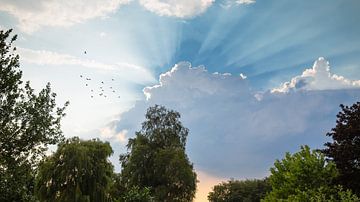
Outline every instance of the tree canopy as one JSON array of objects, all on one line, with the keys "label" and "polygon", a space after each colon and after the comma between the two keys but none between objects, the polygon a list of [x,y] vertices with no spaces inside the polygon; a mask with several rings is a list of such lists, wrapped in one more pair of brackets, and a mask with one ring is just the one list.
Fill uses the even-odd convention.
[{"label": "tree canopy", "polygon": [[334,163],[331,162],[327,163],[323,154],[319,151],[315,150],[311,151],[308,146],[302,146],[300,151],[292,155],[290,153],[286,153],[285,158],[281,160],[275,160],[274,167],[270,168],[271,174],[269,178],[272,190],[266,197],[266,201],[282,200],[286,200],[303,192],[310,190],[315,190],[322,187],[330,186],[332,182],[337,175],[338,174]]},{"label": "tree canopy", "polygon": [[245,180],[242,181],[236,180],[229,180],[228,182],[224,182],[220,184],[213,187],[213,191],[209,193],[208,198],[209,202],[260,202],[261,199],[265,197],[266,193],[270,191],[271,187],[269,183],[267,178],[263,179]]},{"label": "tree canopy", "polygon": [[337,115],[336,126],[326,135],[332,137],[333,142],[328,142],[325,144],[326,148],[323,151],[326,156],[332,161],[336,164],[336,166],[339,171],[339,175],[337,179],[337,182],[345,187],[351,189],[355,193],[360,196],[360,101],[350,106],[339,105],[342,110]]},{"label": "tree canopy", "polygon": [[60,108],[56,107],[55,99],[56,94],[51,92],[50,83],[36,95],[29,82],[23,83],[22,78],[22,71],[20,70],[19,57],[15,52],[16,48],[12,46],[17,37],[17,35],[11,36],[12,30],[4,31],[0,30],[0,194],[0,201],[28,201],[33,200],[32,194],[33,188],[33,170],[43,155],[49,144],[55,144],[63,139],[62,132],[60,128],[60,122],[64,115],[65,106]]},{"label": "tree canopy", "polygon": [[122,166],[121,177],[124,186],[128,189],[135,186],[142,188],[149,187],[153,196],[155,201],[192,201],[195,194],[196,186],[196,174],[185,152],[186,138],[188,134],[188,129],[183,126],[179,119],[181,114],[172,110],[169,110],[162,106],[156,105],[147,109],[146,120],[142,124],[142,129],[136,133],[136,137],[129,140],[127,147],[129,152],[120,156],[120,161]]},{"label": "tree canopy", "polygon": [[97,139],[86,141],[80,140],[77,136],[59,144],[57,151],[40,164],[36,178],[36,194],[41,201],[60,201],[99,202],[110,201],[110,196],[109,192],[113,173],[113,165],[108,161],[108,157],[113,153],[112,149],[109,143],[104,143]]}]

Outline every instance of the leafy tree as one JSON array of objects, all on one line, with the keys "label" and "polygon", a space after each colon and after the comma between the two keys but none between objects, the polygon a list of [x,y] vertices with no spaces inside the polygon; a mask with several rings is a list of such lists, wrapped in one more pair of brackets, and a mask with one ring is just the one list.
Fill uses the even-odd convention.
[{"label": "leafy tree", "polygon": [[113,202],[152,202],[154,201],[152,196],[151,195],[150,188],[147,187],[143,188],[136,186],[128,188],[125,188],[121,181],[121,174],[117,173],[116,172],[113,176],[112,182],[113,182],[111,187],[110,190],[110,195]]},{"label": "leafy tree", "polygon": [[285,158],[280,161],[276,160],[273,168],[270,169],[271,173],[269,180],[273,190],[266,195],[265,201],[288,200],[295,196],[307,191],[318,189],[322,187],[326,188],[330,186],[332,182],[337,175],[337,171],[334,163],[331,162],[327,163],[323,154],[319,151],[311,151],[308,146],[302,146],[300,151],[292,155],[290,153],[286,153]]},{"label": "leafy tree", "polygon": [[55,101],[56,94],[51,92],[50,83],[36,95],[28,82],[23,84],[19,61],[19,56],[15,54],[16,48],[12,45],[18,36],[15,35],[11,37],[12,30],[4,31],[0,30],[0,194],[0,201],[31,201],[33,189],[33,170],[43,155],[49,144],[55,144],[63,138],[60,127],[61,118],[65,115],[64,110],[67,103],[61,108],[57,108]]},{"label": "leafy tree", "polygon": [[136,137],[129,140],[127,147],[129,152],[120,156],[120,160],[122,167],[121,178],[123,185],[127,188],[138,186],[140,188],[150,187],[152,195],[155,201],[160,201],[164,202],[171,201],[175,202],[180,201],[192,201],[195,194],[196,186],[196,174],[193,169],[193,165],[190,163],[185,151],[186,138],[188,134],[188,129],[184,127],[179,120],[180,114],[177,112],[169,110],[162,106],[155,105],[147,110],[146,116],[146,121],[142,123],[142,129],[136,133]]},{"label": "leafy tree", "polygon": [[336,126],[326,135],[332,137],[333,142],[329,142],[325,143],[326,149],[323,150],[324,154],[328,157],[335,163],[337,168],[339,171],[339,175],[337,179],[337,182],[342,185],[346,188],[353,190],[354,193],[360,196],[360,101],[350,106],[339,105],[342,110],[337,114]]},{"label": "leafy tree", "polygon": [[123,202],[152,202],[153,200],[150,193],[150,189],[146,187],[142,189],[141,189],[137,186],[130,188],[124,195],[120,201]]},{"label": "leafy tree", "polygon": [[59,144],[57,151],[40,164],[36,179],[36,194],[40,201],[51,201],[53,202],[60,201],[97,202],[108,201],[110,200],[110,187],[113,174],[113,165],[108,161],[108,157],[113,153],[111,146],[108,142],[104,143],[97,139],[86,141],[81,140],[75,137]]},{"label": "leafy tree", "polygon": [[237,180],[229,180],[228,182],[224,182],[220,184],[213,187],[213,191],[209,193],[208,198],[209,202],[258,202],[265,197],[266,193],[270,191],[271,187],[267,178],[260,180],[259,179],[239,181]]},{"label": "leafy tree", "polygon": [[[287,199],[281,201],[296,202],[340,202],[338,201],[345,202],[359,202],[360,200],[358,197],[349,190],[345,190],[340,186],[321,186],[320,188],[312,189],[306,189],[308,190],[298,192],[296,195],[292,195]],[[267,198],[267,201],[276,201],[272,198]]]}]

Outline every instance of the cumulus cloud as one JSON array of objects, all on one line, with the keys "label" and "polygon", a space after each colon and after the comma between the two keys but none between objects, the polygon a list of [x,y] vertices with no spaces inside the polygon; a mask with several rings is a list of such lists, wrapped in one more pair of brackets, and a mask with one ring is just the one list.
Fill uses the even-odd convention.
[{"label": "cumulus cloud", "polygon": [[337,89],[360,88],[360,80],[354,81],[347,79],[342,76],[339,76],[335,74],[331,74],[330,69],[329,62],[322,57],[315,61],[311,69],[306,69],[302,74],[291,79],[291,81],[283,83],[279,88],[272,89],[272,93],[286,93],[291,91],[306,90],[322,90]]},{"label": "cumulus cloud", "polygon": [[126,143],[128,138],[127,139],[127,135],[128,131],[126,130],[121,130],[120,132],[116,132],[115,127],[108,126],[103,128],[98,132],[100,132],[100,136],[105,139],[110,140],[116,141],[122,143]]},{"label": "cumulus cloud", "polygon": [[114,64],[109,64],[98,62],[94,60],[79,58],[68,54],[64,54],[51,51],[43,50],[35,50],[24,48],[18,48],[17,50],[20,56],[21,62],[40,65],[60,65],[64,66],[68,65],[79,66],[95,69],[107,71],[119,71],[122,73],[120,76],[127,80],[131,80],[137,83],[145,84],[150,82],[154,82],[154,79],[152,75],[146,68],[133,64],[125,63],[121,62]]},{"label": "cumulus cloud", "polygon": [[335,122],[335,116],[339,109],[339,104],[350,104],[360,99],[360,89],[309,91],[297,91],[289,93],[254,92],[249,85],[247,80],[240,76],[226,73],[210,73],[202,66],[193,68],[189,62],[182,62],[177,64],[169,71],[161,75],[159,79],[159,84],[145,88],[144,93],[148,99],[142,101],[138,101],[134,107],[125,113],[121,114],[121,120],[115,123],[117,131],[127,130],[129,136],[133,136],[135,131],[139,129],[147,107],[160,104],[180,112],[183,124],[190,129],[187,145],[187,151],[196,168],[217,176],[241,178],[262,177],[267,175],[268,169],[273,163],[276,158],[280,158],[287,151],[296,151],[300,145],[307,144],[320,148],[326,139],[325,133],[331,129]]},{"label": "cumulus cloud", "polygon": [[91,19],[98,17],[105,17],[111,13],[112,13],[122,5],[130,2],[130,0],[75,0],[71,1],[51,0],[27,0],[23,1],[15,0],[2,0],[0,6],[0,11],[4,11],[14,16],[18,20],[20,29],[25,32],[30,33],[35,31],[44,26],[60,26],[65,27]]},{"label": "cumulus cloud", "polygon": [[182,1],[174,0],[139,0],[139,2],[144,8],[161,16],[168,16],[182,18],[190,18],[198,15],[206,11],[208,7],[209,7],[213,4],[214,0],[180,0]]}]

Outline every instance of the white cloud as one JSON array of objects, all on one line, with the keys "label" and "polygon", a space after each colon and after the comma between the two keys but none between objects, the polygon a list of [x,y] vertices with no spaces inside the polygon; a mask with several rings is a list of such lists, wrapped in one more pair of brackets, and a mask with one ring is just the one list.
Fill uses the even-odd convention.
[{"label": "white cloud", "polygon": [[287,151],[297,150],[299,145],[306,144],[313,146],[321,147],[325,140],[325,133],[331,129],[340,103],[350,104],[360,99],[360,89],[346,90],[341,90],[297,92],[285,94],[272,93],[268,92],[262,93],[252,91],[247,80],[235,75],[208,72],[203,66],[193,67],[187,62],[181,62],[165,73],[160,76],[158,85],[150,86],[144,89],[147,100],[137,102],[135,106],[127,112],[121,114],[121,120],[116,123],[116,131],[128,130],[129,136],[133,136],[136,130],[139,130],[147,107],[159,104],[180,112],[183,124],[190,129],[187,145],[187,151],[191,160],[198,169],[208,171],[213,174],[224,177],[248,178],[265,176],[276,158],[280,158]]},{"label": "white cloud", "polygon": [[[59,0],[27,0],[23,1],[17,0],[1,0],[0,10],[8,13],[15,17],[18,21],[18,26],[20,30],[27,33],[31,33],[38,30],[43,27],[68,27],[78,23],[82,23],[88,20],[100,17],[105,18],[117,11],[120,7],[133,1],[134,0],[73,0],[71,1],[67,0],[63,1]],[[141,0],[137,0],[142,7],[160,16],[167,16],[187,19],[197,16],[205,12],[208,8],[214,4],[215,0]],[[245,5],[255,3],[255,0],[225,0],[220,4],[225,7],[229,7],[236,5],[244,4]]]},{"label": "white cloud", "polygon": [[4,11],[14,16],[18,20],[20,29],[25,32],[30,33],[35,31],[44,26],[60,26],[65,27],[84,22],[84,21],[98,17],[105,17],[111,13],[115,12],[121,5],[129,3],[131,0],[64,0],[66,1],[58,0],[27,0],[23,1],[15,0],[2,0],[0,6],[0,11]]},{"label": "white cloud", "polygon": [[208,7],[209,7],[213,4],[214,0],[180,0],[182,1],[176,0],[139,0],[139,3],[143,6],[148,10],[157,14],[161,16],[168,16],[182,18],[190,18],[198,15],[206,11]]},{"label": "white cloud", "polygon": [[254,0],[236,0],[236,3],[239,4],[251,4],[257,2]]},{"label": "white cloud", "polygon": [[302,74],[291,79],[291,81],[283,83],[279,88],[272,89],[272,93],[284,93],[292,91],[305,90],[329,90],[355,88],[360,88],[360,80],[354,81],[347,79],[342,76],[339,76],[335,74],[331,74],[330,69],[329,62],[322,57],[315,61],[311,69],[306,69]]},{"label": "white cloud", "polygon": [[113,64],[109,64],[98,62],[94,60],[79,58],[71,55],[65,54],[44,50],[35,50],[23,48],[17,48],[18,54],[19,52],[21,62],[39,65],[46,65],[65,66],[69,65],[80,66],[95,69],[114,72],[118,71],[122,73],[120,75],[121,79],[129,80],[133,82],[145,84],[147,83],[154,82],[154,78],[150,72],[146,68],[133,64],[121,62]]},{"label": "white cloud", "polygon": [[104,37],[108,35],[104,32],[100,32],[99,36],[100,34],[100,37]]},{"label": "white cloud", "polygon": [[122,143],[126,143],[127,141],[127,136],[128,130],[124,130],[126,129],[122,130],[118,133],[115,135],[115,139]]},{"label": "white cloud", "polygon": [[121,131],[117,133],[115,129],[117,129],[114,127],[108,126],[101,129],[100,130],[100,136],[105,139],[109,140],[113,140],[117,142],[124,143],[126,143],[128,138],[127,139],[127,135],[128,131],[126,130],[121,130]]},{"label": "white cloud", "polygon": [[220,4],[223,8],[227,9],[234,6],[241,5],[247,5],[252,4],[257,2],[254,0],[225,0]]},{"label": "white cloud", "polygon": [[23,48],[18,48],[19,55],[21,56],[20,59],[23,62],[40,65],[80,65],[86,67],[97,69],[108,70],[113,70],[116,68],[112,65],[110,65],[97,62],[93,60],[85,59],[81,59],[71,55],[65,54],[44,50],[35,50]]},{"label": "white cloud", "polygon": [[242,73],[240,73],[240,77],[244,79],[246,79],[248,77]]}]

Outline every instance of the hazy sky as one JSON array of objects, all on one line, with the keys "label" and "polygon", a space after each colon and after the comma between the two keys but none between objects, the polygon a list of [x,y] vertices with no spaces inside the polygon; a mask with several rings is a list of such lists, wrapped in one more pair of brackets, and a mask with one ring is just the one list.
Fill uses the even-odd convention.
[{"label": "hazy sky", "polygon": [[110,141],[115,151],[112,161],[119,171],[118,155],[126,151],[125,147],[128,138],[133,136],[143,120],[146,108],[155,104],[161,104],[181,112],[183,124],[190,129],[187,145],[187,152],[200,177],[198,201],[205,201],[209,187],[221,180],[232,178],[241,179],[267,176],[275,159],[283,156],[286,151],[295,152],[304,144],[319,149],[328,140],[325,135],[335,124],[336,114],[339,110],[339,104],[351,104],[360,100],[360,1],[356,0],[306,0],[275,0],[219,0],[8,0],[0,0],[0,29],[13,28],[18,37],[17,45],[25,80],[30,80],[33,87],[40,89],[50,82],[60,105],[69,99],[70,104],[62,124],[65,137],[78,136],[82,138],[99,138]]}]

